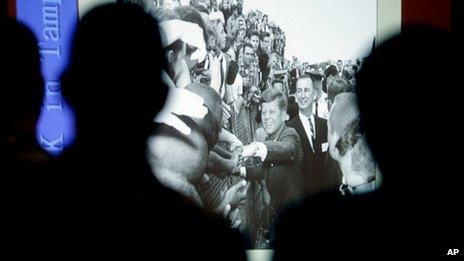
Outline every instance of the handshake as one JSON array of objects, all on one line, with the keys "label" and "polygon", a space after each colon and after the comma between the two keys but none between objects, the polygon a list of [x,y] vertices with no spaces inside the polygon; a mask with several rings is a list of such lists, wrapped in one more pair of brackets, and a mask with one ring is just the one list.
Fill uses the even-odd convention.
[{"label": "handshake", "polygon": [[234,149],[231,153],[219,148],[216,146],[210,154],[208,162],[208,172],[217,176],[222,179],[230,175],[240,176],[240,171],[242,167],[254,165],[259,164],[260,156],[262,161],[262,149],[259,143],[252,143],[244,146],[239,146]]},{"label": "handshake", "polygon": [[242,152],[241,150],[240,157],[243,158],[247,158],[251,157],[260,156],[259,153],[261,149],[262,151],[262,146],[264,146],[264,144],[257,142],[253,142],[249,144],[242,147]]},{"label": "handshake", "polygon": [[252,143],[238,148],[234,151],[232,159],[234,159],[236,163],[234,167],[231,172],[234,175],[240,176],[240,171],[241,167],[243,167],[257,164],[263,160],[263,154],[268,152],[267,151],[264,144],[257,142],[252,142]]},{"label": "handshake", "polygon": [[223,129],[222,129],[219,135],[219,141],[229,145],[230,151],[218,145],[214,146],[209,155],[207,171],[208,172],[215,175],[220,178],[224,178],[228,175],[232,174],[233,175],[239,176],[240,174],[241,167],[258,164],[256,157],[260,157],[263,161],[267,154],[267,148],[263,143],[257,142],[253,142],[245,146],[235,135]]}]

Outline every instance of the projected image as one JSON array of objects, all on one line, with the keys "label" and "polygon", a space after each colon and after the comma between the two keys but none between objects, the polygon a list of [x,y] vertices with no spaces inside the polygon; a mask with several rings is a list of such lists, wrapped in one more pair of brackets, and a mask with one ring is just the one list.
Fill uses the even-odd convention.
[{"label": "projected image", "polygon": [[56,1],[52,0],[36,1],[17,0],[15,2],[17,19],[29,27],[35,34],[38,40],[38,45],[40,53],[42,72],[45,82],[45,92],[42,110],[37,126],[37,140],[43,149],[49,153],[56,156],[63,152],[63,150],[71,145],[74,139],[75,131],[73,117],[73,111],[62,97],[61,88],[60,76],[69,59],[69,53],[71,42],[72,33],[78,21],[78,5],[77,1]]},{"label": "projected image", "polygon": [[289,1],[271,0],[267,1],[249,0],[242,1],[224,0],[158,1],[126,0],[139,4],[159,20],[165,53],[168,64],[164,72],[165,83],[171,89],[166,108],[155,120],[163,123],[148,141],[147,157],[155,174],[163,184],[185,195],[204,207],[214,211],[228,219],[232,227],[238,229],[250,238],[251,248],[262,249],[272,248],[274,223],[279,211],[289,204],[299,203],[304,197],[339,189],[341,196],[370,192],[376,188],[376,167],[359,127],[359,117],[354,92],[356,88],[356,74],[362,66],[364,58],[374,47],[376,32],[376,0]]}]

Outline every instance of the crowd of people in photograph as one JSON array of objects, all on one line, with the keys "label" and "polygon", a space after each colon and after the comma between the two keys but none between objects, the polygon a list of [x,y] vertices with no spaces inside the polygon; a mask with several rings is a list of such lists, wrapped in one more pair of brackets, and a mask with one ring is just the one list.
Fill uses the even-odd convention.
[{"label": "crowd of people in photograph", "polygon": [[[113,257],[147,255],[154,258],[213,260],[252,260],[273,254],[273,260],[297,260],[314,256],[355,257],[457,255],[462,244],[462,189],[463,179],[459,172],[460,154],[451,152],[460,147],[458,139],[444,140],[461,131],[459,124],[449,125],[461,116],[459,96],[437,97],[437,90],[459,86],[455,77],[439,77],[414,64],[452,64],[462,56],[462,37],[428,27],[406,28],[374,49],[367,58],[310,63],[285,59],[285,35],[269,17],[258,11],[242,12],[243,1],[120,0],[96,7],[81,17],[73,35],[69,58],[59,78],[52,82],[44,77],[39,35],[15,18],[11,5],[0,4],[0,28],[5,39],[0,42],[4,54],[1,60],[0,131],[0,169],[4,199],[2,235],[5,251],[14,255],[55,256],[72,255]],[[63,100],[73,111],[74,140],[60,155],[52,154],[37,133],[45,96],[50,93],[50,85],[60,89]],[[448,66],[449,75],[458,75],[459,66]],[[246,251],[269,248],[275,251]]]},{"label": "crowd of people in photograph", "polygon": [[[243,1],[224,1],[193,0],[186,4],[179,1],[128,1],[139,4],[159,21],[167,63],[162,77],[170,89],[168,104],[154,121],[162,123],[160,129],[149,139],[147,157],[155,174],[163,184],[193,199],[197,204],[221,214],[231,220],[232,227],[237,228],[249,236],[252,248],[270,248],[273,238],[273,223],[276,214],[288,204],[302,199],[304,195],[312,195],[340,188],[342,195],[375,191],[376,167],[367,147],[362,145],[363,137],[358,127],[359,116],[354,98],[348,95],[336,102],[338,94],[354,92],[356,82],[355,75],[362,65],[363,59],[329,61],[313,64],[302,62],[295,56],[290,60],[285,58],[286,37],[284,31],[265,14],[258,10],[243,13]],[[331,109],[338,105],[343,106],[329,119]],[[348,119],[345,114],[347,110],[352,111]]]}]

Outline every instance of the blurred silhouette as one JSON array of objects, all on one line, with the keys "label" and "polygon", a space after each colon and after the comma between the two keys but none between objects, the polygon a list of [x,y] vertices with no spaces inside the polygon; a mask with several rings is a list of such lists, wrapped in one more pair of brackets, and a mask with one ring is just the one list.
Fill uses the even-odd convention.
[{"label": "blurred silhouette", "polygon": [[4,19],[4,18],[8,17],[8,1],[1,1],[0,6],[0,19]]},{"label": "blurred silhouette", "polygon": [[[159,184],[145,159],[147,138],[155,129],[154,117],[164,104],[168,88],[161,82],[161,68],[165,65],[157,22],[139,6],[131,4],[111,4],[98,7],[86,14],[82,19],[75,34],[70,62],[62,77],[62,92],[75,111],[77,131],[75,143],[47,170],[51,177],[47,191],[49,195],[45,213],[31,213],[30,219],[36,219],[35,215],[41,215],[43,230],[36,234],[26,234],[18,244],[27,251],[33,247],[49,254],[57,254],[62,251],[72,255],[87,256],[91,253],[95,256],[148,255],[153,258],[167,255],[172,259],[183,259],[187,257],[200,260],[245,260],[245,248],[239,233],[231,230],[226,222],[213,214],[207,213],[194,205],[191,201]],[[36,76],[39,63],[37,49],[27,46],[22,50],[11,54],[19,55],[6,64],[12,68],[19,61],[21,71],[13,75],[12,81],[24,80],[29,88],[42,84],[41,78]],[[42,93],[32,90],[22,90],[22,97],[26,102],[16,111],[20,117],[21,108],[38,112]],[[4,112],[8,109],[12,111],[19,106],[4,107],[2,94],[2,119],[10,120]],[[20,61],[23,54],[33,62]],[[30,236],[34,238],[34,244],[25,242]],[[40,97],[39,102],[28,101],[33,97]],[[5,86],[10,86],[10,78],[2,77],[7,80]],[[19,39],[13,46],[21,47]],[[5,155],[12,155],[8,150]]]},{"label": "blurred silhouette", "polygon": [[[291,260],[298,258],[341,256],[348,258],[374,258],[399,256],[406,257],[446,256],[449,249],[462,248],[463,244],[462,183],[460,156],[452,151],[462,146],[461,136],[462,128],[457,124],[460,114],[460,97],[455,94],[460,82],[457,77],[461,66],[454,66],[453,61],[460,61],[462,44],[453,35],[426,28],[410,28],[378,47],[366,61],[359,73],[357,90],[359,102],[361,132],[365,132],[368,143],[383,175],[383,184],[377,192],[342,198],[338,191],[306,199],[302,205],[283,214],[280,218],[276,236],[275,260]],[[444,71],[430,71],[427,66],[447,67]]]},{"label": "blurred silhouette", "polygon": [[[160,73],[164,61],[156,22],[138,6],[130,4],[119,4],[98,7],[83,18],[78,26],[73,43],[70,62],[62,77],[63,94],[75,111],[77,131],[76,142],[63,158],[71,158],[70,164],[77,166],[70,168],[76,175],[74,183],[82,181],[92,199],[96,196],[107,206],[115,204],[119,205],[121,200],[133,194],[149,173],[145,171],[145,154],[146,139],[152,130],[154,116],[163,106],[167,93],[167,88],[161,82]],[[91,167],[91,171],[84,168]],[[82,172],[75,168],[81,168]]]},{"label": "blurred silhouette", "polygon": [[[1,81],[0,90],[0,158],[1,190],[4,196],[3,207],[4,218],[6,226],[3,234],[11,243],[23,236],[26,231],[30,232],[31,228],[41,223],[42,219],[41,214],[45,207],[49,197],[50,176],[47,170],[50,160],[48,154],[40,148],[35,139],[35,127],[39,117],[40,109],[43,98],[44,82],[41,72],[39,52],[34,34],[24,25],[11,19],[0,20],[1,34],[5,36],[0,43],[0,49],[3,53],[0,62],[1,67],[0,77]],[[32,215],[38,215],[38,218],[31,218]]]},{"label": "blurred silhouette", "polygon": [[2,146],[0,148],[2,155],[1,160],[5,161],[1,168],[8,166],[4,164],[28,163],[35,164],[47,159],[47,157],[39,147],[35,140],[35,126],[38,118],[43,97],[43,87],[44,81],[41,74],[39,53],[36,39],[32,32],[25,26],[11,19],[6,19],[1,21],[2,33],[8,36],[0,44],[3,55],[0,61],[2,66],[1,76],[0,115],[2,123],[0,127],[1,142]]}]

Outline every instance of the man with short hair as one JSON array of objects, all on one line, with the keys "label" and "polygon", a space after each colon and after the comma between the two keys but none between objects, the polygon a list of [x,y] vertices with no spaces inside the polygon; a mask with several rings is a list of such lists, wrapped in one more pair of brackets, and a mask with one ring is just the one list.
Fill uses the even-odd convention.
[{"label": "man with short hair", "polygon": [[337,188],[341,182],[341,174],[339,168],[327,153],[328,149],[327,134],[327,120],[318,117],[316,113],[317,109],[317,103],[315,102],[317,97],[317,90],[311,77],[305,74],[296,80],[296,91],[295,95],[299,110],[298,115],[288,122],[288,126],[294,128],[298,133],[300,137],[303,150],[304,158],[303,177],[304,175],[304,189],[307,194],[312,195]]},{"label": "man with short hair", "polygon": [[361,131],[359,122],[360,120],[357,97],[354,93],[341,93],[335,97],[328,123],[328,132],[329,152],[332,158],[337,161],[343,174],[343,179],[339,189],[343,196],[354,195],[372,192],[376,189],[376,165],[365,138],[365,134]]},{"label": "man with short hair", "polygon": [[243,45],[242,52],[239,62],[239,72],[243,79],[243,83],[245,99],[249,101],[253,98],[251,94],[257,92],[257,87],[260,81],[260,73],[258,63],[258,58],[255,51],[253,47],[250,43],[246,43]]},{"label": "man with short hair", "polygon": [[250,31],[248,34],[249,43],[252,45],[256,53],[258,50],[260,42],[260,36],[258,32],[256,31]]},{"label": "man with short hair", "polygon": [[[303,161],[303,155],[299,137],[297,132],[292,128],[286,127],[287,111],[287,99],[279,90],[271,88],[264,91],[261,98],[261,116],[263,124],[256,132],[254,142],[243,147],[241,157],[258,157],[262,163],[247,167],[240,168],[240,177],[257,182],[251,183],[260,188],[252,191],[259,191],[255,197],[262,199],[252,203],[255,207],[250,209],[260,209],[257,214],[261,223],[261,228],[266,230],[272,227],[273,220],[274,215],[280,211],[289,203],[300,200],[303,196],[301,188],[302,177],[301,176]],[[266,239],[271,240],[272,235]]]},{"label": "man with short hair", "polygon": [[260,36],[260,49],[262,53],[270,54],[271,38],[270,33],[266,32],[263,32]]},{"label": "man with short hair", "polygon": [[236,123],[234,127],[234,132],[239,139],[245,144],[250,143],[253,139],[255,131],[258,127],[258,124],[256,120],[258,113],[258,105],[259,101],[258,99],[259,91],[258,86],[260,77],[257,59],[253,46],[249,43],[245,43],[242,49],[242,53],[239,57],[239,72],[243,80],[243,88],[242,95],[244,100],[242,104],[239,108],[239,112],[236,118]]},{"label": "man with short hair", "polygon": [[353,88],[353,87],[348,81],[348,80],[342,77],[333,77],[327,87],[327,93],[328,107],[329,111],[337,95],[342,94],[340,93],[351,92]]},{"label": "man with short hair", "polygon": [[282,80],[274,80],[272,83],[272,88],[279,90],[280,92],[286,96],[287,96],[287,92],[284,84]]},{"label": "man with short hair", "polygon": [[222,3],[219,4],[219,9],[223,14],[225,21],[225,23],[226,25],[229,18],[232,14],[232,11],[230,7],[229,0],[223,0]]},{"label": "man with short hair", "polygon": [[243,47],[244,63],[248,64],[246,65],[251,65],[251,63],[253,63],[255,59],[255,51],[254,47],[250,44],[249,43],[245,43]]},{"label": "man with short hair", "polygon": [[243,45],[246,41],[246,30],[244,28],[240,28],[236,30],[235,35],[236,40],[237,44],[237,46],[243,46]]}]

